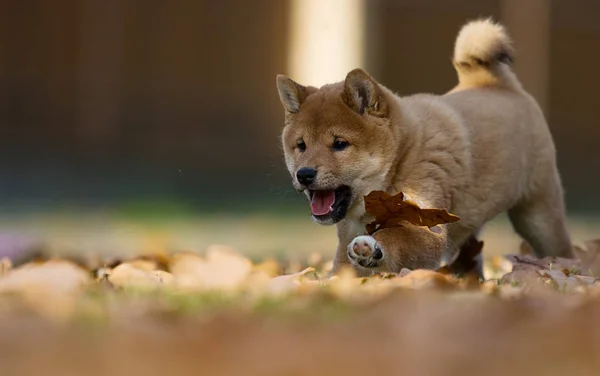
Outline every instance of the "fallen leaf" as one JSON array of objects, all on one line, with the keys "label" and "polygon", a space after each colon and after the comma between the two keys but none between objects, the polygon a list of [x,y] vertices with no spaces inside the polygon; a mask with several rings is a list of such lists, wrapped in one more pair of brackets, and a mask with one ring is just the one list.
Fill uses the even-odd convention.
[{"label": "fallen leaf", "polygon": [[581,260],[556,257],[547,257],[539,259],[529,255],[508,255],[507,258],[513,263],[513,271],[503,276],[500,281],[503,284],[526,286],[544,285],[553,287],[556,291],[569,292],[577,290],[581,286],[588,286],[595,283],[596,278],[585,275],[581,270]]},{"label": "fallen leaf", "polygon": [[303,270],[299,272],[292,274],[279,276],[271,279],[267,285],[268,292],[277,294],[284,293],[299,287],[302,283],[304,278],[307,274],[315,271],[314,267],[308,267]]},{"label": "fallen leaf", "polygon": [[249,276],[252,271],[252,264],[249,260],[235,252],[232,248],[219,245],[213,245],[208,248],[205,259],[191,252],[187,252],[176,254],[172,257],[170,265],[170,270],[174,277],[178,286],[187,288],[198,289],[234,289],[241,286]]},{"label": "fallen leaf", "polygon": [[152,275],[159,279],[160,282],[166,285],[170,285],[174,283],[174,277],[171,273],[161,270],[155,270],[150,272]]},{"label": "fallen leaf", "polygon": [[157,269],[164,270],[168,270],[170,259],[170,255],[163,250],[157,250],[159,251],[144,253],[142,254],[136,259],[153,261],[157,265]]},{"label": "fallen leaf", "polygon": [[491,280],[486,280],[480,284],[481,291],[487,294],[491,295],[497,293],[499,288],[497,281]]},{"label": "fallen leaf", "polygon": [[316,267],[323,262],[323,255],[317,252],[313,252],[308,258],[308,265],[311,266]]},{"label": "fallen leaf", "polygon": [[287,275],[298,273],[304,269],[303,265],[300,261],[296,259],[293,259],[288,261],[284,268],[284,273]]},{"label": "fallen leaf", "polygon": [[584,242],[586,249],[583,249],[577,246],[573,246],[573,251],[576,258],[580,260],[580,265],[581,273],[587,275],[595,277],[600,277],[600,239],[595,239]]},{"label": "fallen leaf", "polygon": [[540,275],[536,272],[540,269],[531,268],[529,269],[518,269],[506,274],[500,278],[499,283],[502,285],[521,286],[528,284],[532,284],[539,283],[540,279]]},{"label": "fallen leaf", "polygon": [[146,271],[152,271],[157,270],[159,269],[159,265],[156,261],[141,258],[137,258],[130,261],[128,263],[133,266],[139,269]]},{"label": "fallen leaf", "polygon": [[283,269],[279,262],[278,263],[275,259],[269,258],[253,266],[253,270],[263,272],[267,275],[272,278],[281,275]]},{"label": "fallen leaf", "polygon": [[159,270],[149,271],[138,267],[134,264],[126,262],[119,265],[109,273],[107,279],[113,285],[117,287],[130,287],[153,288],[171,284],[174,282],[174,277],[169,273]]},{"label": "fallen leaf", "polygon": [[535,258],[532,247],[527,242],[523,241],[520,246],[519,256],[513,255],[507,257],[519,268],[537,268],[553,270],[554,269],[567,269],[569,273],[594,277],[600,276],[600,239],[585,241],[585,248],[573,246],[574,259],[561,258],[555,257],[548,257],[541,259]]},{"label": "fallen leaf", "polygon": [[183,252],[178,252],[172,255],[169,264],[170,266],[169,271],[173,274],[176,279],[189,276],[197,277],[200,273],[205,263],[204,259],[199,255],[193,252],[187,251],[181,251]]},{"label": "fallen leaf", "polygon": [[90,273],[72,262],[63,260],[51,260],[43,262],[31,262],[10,270],[0,280],[0,294],[14,294],[20,296],[28,306],[45,317],[53,320],[62,321],[71,317],[75,310],[79,294],[92,280]]},{"label": "fallen leaf", "polygon": [[449,275],[439,273],[435,271],[423,269],[416,269],[401,277],[397,277],[394,281],[396,286],[412,289],[428,289],[432,288],[437,289],[452,289],[457,288],[459,284],[458,280]]},{"label": "fallen leaf", "polygon": [[50,291],[64,293],[68,293],[79,291],[86,283],[91,282],[91,274],[74,263],[68,261],[60,260],[50,260],[45,262],[34,262],[23,265],[15,269],[9,270],[0,281],[0,293],[18,293],[36,290],[37,291]]},{"label": "fallen leaf", "polygon": [[522,285],[512,284],[501,284],[498,288],[497,293],[500,298],[505,299],[516,299],[521,297],[525,294]]},{"label": "fallen leaf", "polygon": [[554,270],[537,270],[540,276],[548,278],[551,283],[552,287],[559,291],[564,292],[570,292],[574,291],[577,287],[582,286],[587,286],[591,285],[595,283],[596,279],[592,277],[572,275],[567,269],[559,270]]},{"label": "fallen leaf", "polygon": [[363,282],[364,278],[357,278],[357,274],[354,268],[347,266],[343,266],[335,274],[325,281],[326,284],[334,296],[338,298],[347,299],[357,290]]},{"label": "fallen leaf", "polygon": [[458,221],[459,217],[449,213],[444,209],[422,209],[415,203],[409,200],[405,200],[403,191],[393,196],[386,192],[382,191],[373,191],[364,197],[366,212],[375,218],[374,221],[366,225],[367,232],[371,235],[378,230],[386,228],[403,227],[402,222],[405,221],[417,226],[424,226],[431,228],[440,224],[450,223]]},{"label": "fallen leaf", "polygon": [[328,260],[322,264],[321,273],[325,275],[330,273],[332,271],[333,267],[333,260]]},{"label": "fallen leaf", "polygon": [[580,268],[580,261],[576,259],[570,259],[558,257],[551,257],[551,256],[540,259],[533,256],[525,255],[507,255],[505,256],[513,265],[513,271],[518,270],[560,270],[565,269],[570,270],[579,275],[578,271]]},{"label": "fallen leaf", "polygon": [[106,280],[109,278],[108,277],[112,271],[112,269],[108,267],[101,267],[99,268],[93,272],[95,280],[98,281]]},{"label": "fallen leaf", "polygon": [[494,255],[489,262],[485,263],[483,268],[484,276],[486,280],[495,279],[499,279],[506,274],[511,272],[513,268],[513,264],[506,258],[504,256]]}]

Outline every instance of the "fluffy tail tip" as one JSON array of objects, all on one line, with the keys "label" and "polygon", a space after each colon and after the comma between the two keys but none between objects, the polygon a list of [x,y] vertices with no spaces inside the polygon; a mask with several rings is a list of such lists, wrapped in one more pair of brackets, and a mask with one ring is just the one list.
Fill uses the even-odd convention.
[{"label": "fluffy tail tip", "polygon": [[471,66],[476,65],[488,67],[497,63],[511,64],[514,59],[514,51],[511,40],[504,27],[500,24],[496,23],[490,18],[485,18],[472,21],[464,25],[457,36],[454,52],[454,62],[462,66]]}]

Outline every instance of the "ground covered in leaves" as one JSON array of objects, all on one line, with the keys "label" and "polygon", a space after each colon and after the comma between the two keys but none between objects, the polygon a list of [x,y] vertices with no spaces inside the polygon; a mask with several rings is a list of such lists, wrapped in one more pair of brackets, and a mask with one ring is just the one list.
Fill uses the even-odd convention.
[{"label": "ground covered in leaves", "polygon": [[536,259],[525,244],[514,255],[493,257],[485,266],[485,281],[469,275],[458,278],[447,273],[423,270],[404,270],[399,274],[356,278],[350,270],[328,279],[331,262],[314,253],[301,262],[272,259],[250,260],[228,246],[215,245],[199,252],[154,252],[127,259],[103,258],[94,256],[53,258],[39,253],[20,259],[0,260],[0,375],[280,375],[511,375],[515,374],[574,375],[600,375],[600,241],[591,241],[575,249],[576,259]]}]

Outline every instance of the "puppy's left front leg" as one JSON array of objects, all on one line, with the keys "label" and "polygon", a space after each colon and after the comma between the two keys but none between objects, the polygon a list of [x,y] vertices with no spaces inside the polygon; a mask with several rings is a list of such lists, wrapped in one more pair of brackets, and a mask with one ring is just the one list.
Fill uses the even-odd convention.
[{"label": "puppy's left front leg", "polygon": [[407,225],[403,227],[390,228],[377,231],[373,236],[365,235],[354,238],[348,247],[347,252],[348,258],[359,274],[368,275],[379,272],[386,272],[399,273],[403,268],[414,269],[435,269],[440,268],[447,245],[446,229],[442,228],[439,232],[432,231],[425,227]]}]

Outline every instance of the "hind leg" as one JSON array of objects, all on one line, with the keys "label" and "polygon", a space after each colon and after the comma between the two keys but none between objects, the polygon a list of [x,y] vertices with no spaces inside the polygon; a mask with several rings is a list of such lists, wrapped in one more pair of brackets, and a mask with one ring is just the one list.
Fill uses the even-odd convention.
[{"label": "hind leg", "polygon": [[540,189],[509,210],[508,214],[514,229],[519,235],[531,245],[537,257],[555,256],[569,258],[573,257],[572,246],[566,226],[565,208],[562,189],[559,177],[556,173],[548,184],[540,185]]}]

